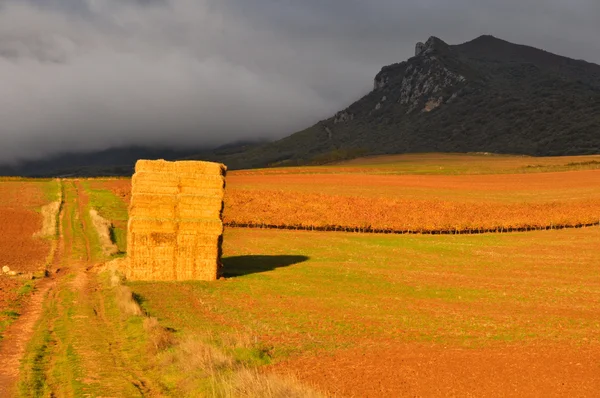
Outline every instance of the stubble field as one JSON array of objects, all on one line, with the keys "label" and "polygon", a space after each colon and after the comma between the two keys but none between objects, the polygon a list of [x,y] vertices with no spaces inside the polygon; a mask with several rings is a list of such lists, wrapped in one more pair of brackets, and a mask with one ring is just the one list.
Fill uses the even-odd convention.
[{"label": "stubble field", "polygon": [[[364,165],[296,168],[235,171],[228,174],[224,216],[226,225],[279,228],[345,231],[350,230],[407,233],[460,233],[550,229],[600,224],[600,170],[596,170],[596,157],[575,157],[561,160],[561,164],[555,159],[535,159],[523,157],[447,156],[438,159],[432,155],[408,156],[396,158],[396,163],[371,164],[374,160],[363,160]],[[124,179],[99,183],[124,200],[129,201],[130,180]],[[431,173],[429,164],[437,160],[440,166],[436,173]],[[528,167],[522,164],[535,165],[540,163],[544,166]],[[500,174],[488,174],[493,170]]]}]

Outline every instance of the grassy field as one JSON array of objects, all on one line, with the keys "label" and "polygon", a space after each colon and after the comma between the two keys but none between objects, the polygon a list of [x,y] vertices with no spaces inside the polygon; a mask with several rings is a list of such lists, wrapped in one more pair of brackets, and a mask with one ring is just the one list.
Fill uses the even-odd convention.
[{"label": "grassy field", "polygon": [[331,173],[335,174],[348,173],[357,173],[399,175],[465,175],[488,174],[515,174],[600,169],[600,155],[583,156],[539,157],[487,154],[465,154],[429,153],[420,154],[386,155],[355,159],[324,166],[257,169],[237,171],[234,173],[249,175],[260,174],[264,175],[279,174],[316,174]]},{"label": "grassy field", "polygon": [[[413,354],[428,349],[516,352],[532,349],[543,352],[568,349],[571,355],[589,347],[598,355],[600,341],[600,257],[596,244],[600,239],[600,228],[536,232],[516,234],[441,237],[437,236],[385,236],[339,233],[303,232],[232,229],[226,231],[224,259],[226,279],[217,282],[159,283],[138,282],[129,284],[147,313],[181,336],[196,336],[239,359],[265,365],[284,374],[291,373],[328,391],[346,391],[342,396],[372,394],[364,385],[347,387],[344,372],[355,368],[362,352],[348,364],[330,363],[338,372],[332,377],[316,376],[310,371],[324,359],[358,349],[381,354],[362,363],[366,369],[382,369],[371,376],[374,383],[386,383],[387,353],[401,347]],[[523,369],[529,365],[515,358],[512,368]],[[590,360],[574,359],[590,367]],[[312,363],[308,371],[299,364]],[[400,394],[392,385],[390,395]],[[403,356],[395,362],[400,367]]]},{"label": "grassy field", "polygon": [[600,228],[586,230],[541,232],[524,234],[447,237],[416,236],[406,237],[271,231],[227,230],[224,262],[227,279],[216,283],[132,283],[133,290],[142,298],[145,308],[167,326],[176,330],[220,336],[243,333],[268,348],[274,361],[287,356],[342,348],[380,341],[413,342],[434,342],[447,345],[480,346],[506,342],[524,344],[539,340],[580,344],[586,339],[600,342],[600,253],[595,249],[600,236]]}]

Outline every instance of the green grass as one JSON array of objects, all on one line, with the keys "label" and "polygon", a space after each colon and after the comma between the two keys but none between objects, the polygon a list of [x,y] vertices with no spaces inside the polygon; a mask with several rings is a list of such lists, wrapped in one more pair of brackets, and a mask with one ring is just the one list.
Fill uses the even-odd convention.
[{"label": "green grass", "polygon": [[61,182],[58,180],[47,180],[42,182],[43,190],[47,202],[53,202],[58,201],[60,197],[61,187]]},{"label": "green grass", "polygon": [[[214,282],[157,283],[137,282],[129,284],[142,299],[143,307],[164,325],[180,332],[219,337],[212,342],[226,350],[233,335],[242,334],[274,362],[292,355],[312,354],[381,341],[409,343],[427,342],[458,346],[483,346],[499,343],[525,343],[543,340],[557,340],[578,343],[586,339],[600,338],[600,322],[594,314],[600,313],[600,254],[594,248],[600,236],[599,229],[591,229],[520,234],[463,236],[393,236],[253,230],[227,230],[225,238],[225,273],[231,278]],[[575,310],[569,314],[564,308]]]},{"label": "green grass", "polygon": [[35,281],[26,281],[16,290],[16,294],[13,300],[9,302],[5,309],[0,312],[0,341],[2,340],[3,334],[7,327],[19,318],[21,311],[23,305],[28,296],[32,293],[35,288]]},{"label": "green grass", "polygon": [[3,338],[3,334],[7,327],[15,321],[20,315],[20,313],[14,309],[8,309],[6,310],[0,311],[0,340],[1,342]]},{"label": "green grass", "polygon": [[599,155],[559,157],[539,157],[512,155],[465,153],[421,153],[419,154],[386,155],[362,158],[319,166],[309,166],[262,169],[255,169],[250,172],[261,174],[319,174],[324,173],[328,174],[349,173],[399,175],[463,175],[529,173],[534,173],[600,169],[600,159]]},{"label": "green grass", "polygon": [[50,357],[50,350],[54,347],[56,343],[51,320],[57,316],[57,312],[56,299],[49,297],[44,303],[42,315],[35,328],[35,332],[28,344],[26,352],[21,362],[21,375],[19,381],[19,395],[23,397],[41,397],[47,395],[48,391],[47,376],[47,369]]},{"label": "green grass", "polygon": [[28,295],[33,292],[33,291],[35,287],[35,282],[33,281],[27,281],[21,286],[17,292],[19,298]]},{"label": "green grass", "polygon": [[102,217],[113,222],[113,228],[111,228],[111,238],[118,248],[121,254],[126,252],[127,246],[126,231],[128,216],[128,210],[126,205],[122,200],[109,190],[105,189],[93,188],[88,180],[82,184],[90,197],[90,206],[98,211]]}]

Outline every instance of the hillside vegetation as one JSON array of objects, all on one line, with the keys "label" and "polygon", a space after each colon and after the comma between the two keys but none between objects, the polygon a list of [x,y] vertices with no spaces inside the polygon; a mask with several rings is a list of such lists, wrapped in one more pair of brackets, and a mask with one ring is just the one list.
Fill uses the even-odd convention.
[{"label": "hillside vegetation", "polygon": [[451,46],[434,37],[428,40],[420,54],[404,62],[384,67],[375,79],[374,90],[347,108],[307,129],[276,142],[241,153],[219,158],[233,168],[259,167],[269,165],[288,165],[331,162],[371,154],[430,152],[492,152],[544,156],[600,153],[600,66],[556,55],[534,48],[510,43],[491,36],[482,36],[468,43]]}]

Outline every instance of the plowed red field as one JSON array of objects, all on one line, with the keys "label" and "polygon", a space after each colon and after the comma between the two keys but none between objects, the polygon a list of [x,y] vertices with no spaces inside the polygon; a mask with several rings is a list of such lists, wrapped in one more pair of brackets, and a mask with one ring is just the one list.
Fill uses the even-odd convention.
[{"label": "plowed red field", "polygon": [[32,237],[41,228],[42,224],[41,215],[32,210],[18,208],[0,207],[0,253],[2,253],[1,266],[8,266],[12,270],[24,272],[36,271],[43,267],[50,248],[50,243],[46,240]]},{"label": "plowed red field", "polygon": [[348,397],[489,397],[493,396],[514,397],[595,397],[600,387],[600,348],[557,346],[528,346],[478,349],[450,348],[435,346],[409,345],[391,345],[387,347],[354,349],[277,364],[271,370],[285,374],[293,374],[302,381],[317,386],[335,396]]},{"label": "plowed red field", "polygon": [[42,216],[37,210],[48,202],[43,190],[43,182],[15,181],[0,181],[0,267],[7,266],[12,270],[23,272],[37,271],[44,266],[44,262],[49,253],[50,243],[46,240],[32,236],[42,228]]}]

